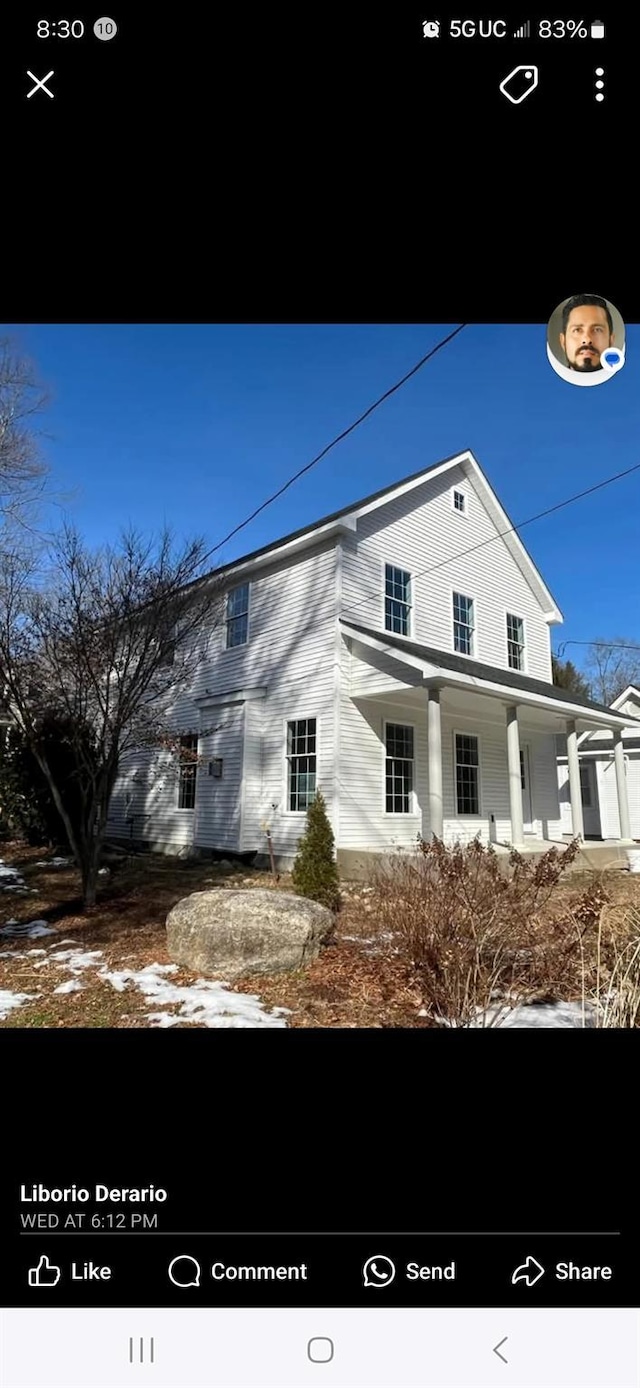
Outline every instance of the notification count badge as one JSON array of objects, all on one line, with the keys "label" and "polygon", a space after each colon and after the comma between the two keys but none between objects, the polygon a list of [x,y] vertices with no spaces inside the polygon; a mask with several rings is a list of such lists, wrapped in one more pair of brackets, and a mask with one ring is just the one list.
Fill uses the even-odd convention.
[{"label": "notification count badge", "polygon": [[530,64],[519,64],[501,81],[499,90],[511,104],[516,105],[521,104],[538,87],[539,75],[537,66]]}]

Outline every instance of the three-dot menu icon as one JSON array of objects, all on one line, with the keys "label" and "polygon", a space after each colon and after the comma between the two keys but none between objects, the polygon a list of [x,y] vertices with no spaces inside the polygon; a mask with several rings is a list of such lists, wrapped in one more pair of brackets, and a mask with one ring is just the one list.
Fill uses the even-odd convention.
[{"label": "three-dot menu icon", "polygon": [[604,80],[605,70],[602,66],[595,69],[595,98],[596,102],[601,103],[604,101],[604,90],[605,84]]}]

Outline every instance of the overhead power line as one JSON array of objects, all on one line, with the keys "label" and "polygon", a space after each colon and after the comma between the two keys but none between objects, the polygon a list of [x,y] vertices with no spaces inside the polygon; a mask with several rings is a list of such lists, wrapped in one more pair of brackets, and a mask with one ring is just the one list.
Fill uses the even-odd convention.
[{"label": "overhead power line", "polygon": [[[528,525],[559,511],[631,474],[640,471],[640,463],[605,479],[598,483],[555,504],[515,525],[511,526],[480,542],[454,554],[439,562],[413,574],[412,578],[425,576],[485,547],[510,534],[517,533]],[[375,597],[379,597],[379,589],[371,591],[344,611],[352,611],[366,603]]]},{"label": "overhead power line", "polygon": [[255,519],[258,515],[285,493],[292,485],[315,466],[340,442],[350,434],[410,379],[438,352],[458,335],[467,325],[463,323],[441,340],[405,374],[402,378],[386,391],[361,415],[335,438],[315,457],[297,472],[282,486],[270,496],[243,521],[232,529],[223,539],[205,553],[203,562],[208,559]]},{"label": "overhead power line", "polygon": [[631,650],[640,655],[640,642],[634,643],[621,643],[605,641],[588,641],[568,639],[561,642],[554,653],[561,658],[568,645],[573,645],[586,646],[590,648],[601,648],[613,650]]}]

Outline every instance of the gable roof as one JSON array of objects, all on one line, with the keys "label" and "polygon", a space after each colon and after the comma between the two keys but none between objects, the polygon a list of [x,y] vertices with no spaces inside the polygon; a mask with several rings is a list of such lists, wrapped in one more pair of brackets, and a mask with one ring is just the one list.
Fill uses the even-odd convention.
[{"label": "gable roof", "polygon": [[[611,708],[570,692],[563,688],[509,669],[489,665],[455,653],[421,645],[409,639],[356,624],[342,618],[340,624],[346,635],[359,635],[378,644],[383,642],[385,649],[395,650],[439,668],[470,677],[480,682],[491,682],[505,687],[543,697],[563,705],[611,716]],[[637,722],[640,728],[640,720],[635,720],[628,716],[631,723]]]},{"label": "gable roof", "polygon": [[[554,623],[563,621],[563,616],[541,574],[520,538],[515,527],[471,450],[463,450],[385,487],[269,544],[244,555],[211,571],[209,577],[241,571],[244,566],[277,558],[279,554],[304,548],[323,532],[331,531],[332,527],[354,529],[359,517],[418,487],[428,478],[458,467],[473,481],[496,528],[497,534],[502,534],[504,542],[542,605],[547,620]],[[452,562],[459,554],[452,554]]]},{"label": "gable roof", "polygon": [[[640,689],[636,686],[630,685],[610,704],[611,711],[621,712],[625,703],[632,701],[640,705]],[[579,744],[588,742],[596,744],[608,736],[607,732],[602,730],[583,732],[578,739]],[[632,732],[634,726],[639,720],[631,714],[624,714],[627,724]]]},{"label": "gable roof", "polygon": [[632,684],[625,689],[611,704],[611,708],[616,710],[622,708],[626,702],[631,701],[635,702],[640,706],[640,688]]}]

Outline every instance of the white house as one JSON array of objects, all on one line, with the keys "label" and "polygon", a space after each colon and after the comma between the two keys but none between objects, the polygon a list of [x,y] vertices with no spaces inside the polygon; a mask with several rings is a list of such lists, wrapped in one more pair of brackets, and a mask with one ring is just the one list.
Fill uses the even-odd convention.
[{"label": "white house", "polygon": [[[612,704],[611,709],[627,717],[627,725],[622,731],[621,740],[626,778],[628,817],[624,820],[624,803],[621,811],[617,789],[616,742],[611,730],[603,728],[584,732],[578,740],[579,761],[585,838],[606,839],[640,840],[640,722],[640,689],[630,685]],[[561,810],[564,823],[570,823],[570,811],[566,749],[561,744],[559,748],[558,769]]]},{"label": "white house", "polygon": [[[465,450],[234,562],[225,569],[226,621],[211,632],[208,658],[195,667],[191,689],[174,708],[174,725],[187,752],[198,749],[198,766],[129,758],[113,794],[109,833],[163,848],[263,853],[268,825],[275,853],[284,864],[295,854],[310,799],[318,787],[326,797],[340,863],[348,865],[351,853],[414,845],[418,835],[465,841],[474,838],[517,846],[584,833],[577,738],[599,730],[613,738],[617,796],[626,805],[622,736],[629,715],[576,697],[552,684],[550,626],[562,621],[562,613],[472,453]],[[567,735],[571,821],[564,820],[559,801],[555,737]]]}]

